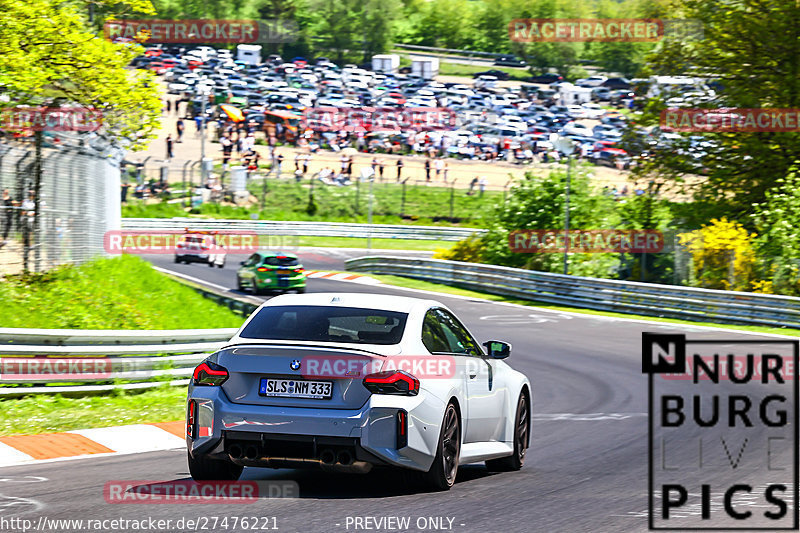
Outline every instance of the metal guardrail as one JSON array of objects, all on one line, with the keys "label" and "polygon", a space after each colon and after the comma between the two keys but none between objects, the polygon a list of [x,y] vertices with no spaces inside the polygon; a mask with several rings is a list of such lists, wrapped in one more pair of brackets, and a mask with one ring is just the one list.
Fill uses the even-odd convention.
[{"label": "metal guardrail", "polygon": [[259,235],[369,238],[403,239],[410,240],[434,240],[457,241],[466,238],[475,233],[481,234],[486,232],[482,229],[427,226],[366,224],[292,221],[274,221],[180,218],[167,219],[127,218],[122,219],[122,229],[129,231],[146,231],[160,230],[179,231],[187,228],[192,230],[219,231],[233,232],[238,231],[255,233]]},{"label": "metal guardrail", "polygon": [[455,54],[465,56],[474,56],[491,58],[495,58],[510,55],[508,54],[497,53],[458,49],[451,49],[431,47],[418,45],[400,44],[395,44],[394,47],[397,48],[412,50],[440,53]]},{"label": "metal guardrail", "polygon": [[[18,396],[35,393],[101,392],[117,388],[136,389],[156,387],[166,384],[185,385],[189,380],[176,378],[188,378],[197,364],[211,352],[220,348],[236,333],[236,328],[201,330],[60,330],[0,328],[0,397]],[[62,384],[53,387],[46,384]]]},{"label": "metal guardrail", "polygon": [[605,311],[731,324],[800,328],[800,298],[772,295],[642,283],[563,275],[490,265],[429,259],[413,259],[391,256],[380,257],[369,256],[345,261],[346,270],[401,276],[462,287],[489,293],[529,300]]}]

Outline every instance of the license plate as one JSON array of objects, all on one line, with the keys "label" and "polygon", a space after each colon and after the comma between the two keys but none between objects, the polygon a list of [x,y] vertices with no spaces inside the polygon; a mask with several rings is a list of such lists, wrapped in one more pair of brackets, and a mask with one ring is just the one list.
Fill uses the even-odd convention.
[{"label": "license plate", "polygon": [[326,381],[316,381],[268,378],[263,378],[260,380],[259,393],[260,396],[318,399],[330,399],[332,396],[332,382]]},{"label": "license plate", "polygon": [[282,275],[291,275],[292,271],[288,270],[279,270],[278,269],[277,274]]}]

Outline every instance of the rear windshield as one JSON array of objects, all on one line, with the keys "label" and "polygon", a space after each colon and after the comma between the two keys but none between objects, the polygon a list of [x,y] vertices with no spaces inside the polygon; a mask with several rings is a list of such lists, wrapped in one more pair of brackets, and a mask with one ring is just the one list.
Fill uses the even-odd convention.
[{"label": "rear windshield", "polygon": [[289,257],[277,257],[273,256],[271,257],[267,257],[264,259],[263,264],[273,266],[295,266],[299,264],[297,258]]},{"label": "rear windshield", "polygon": [[334,342],[389,345],[399,343],[402,337],[408,314],[381,310],[343,307],[315,306],[275,306],[262,308],[243,330],[240,336],[244,338]]}]

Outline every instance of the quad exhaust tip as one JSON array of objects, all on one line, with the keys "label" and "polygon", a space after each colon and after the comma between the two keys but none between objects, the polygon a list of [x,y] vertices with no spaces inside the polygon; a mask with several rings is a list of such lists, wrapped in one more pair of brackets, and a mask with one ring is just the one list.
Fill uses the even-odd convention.
[{"label": "quad exhaust tip", "polygon": [[256,446],[251,445],[246,448],[245,454],[245,458],[249,460],[255,460],[258,456],[258,450]]},{"label": "quad exhaust tip", "polygon": [[334,464],[336,460],[336,455],[332,449],[326,449],[321,452],[320,456],[320,460],[323,464],[330,465]]},{"label": "quad exhaust tip", "polygon": [[343,450],[338,453],[337,459],[340,464],[347,466],[353,464],[354,458],[350,452]]},{"label": "quad exhaust tip", "polygon": [[232,459],[236,460],[241,459],[243,455],[243,451],[241,447],[237,444],[235,444],[229,447],[229,455]]}]

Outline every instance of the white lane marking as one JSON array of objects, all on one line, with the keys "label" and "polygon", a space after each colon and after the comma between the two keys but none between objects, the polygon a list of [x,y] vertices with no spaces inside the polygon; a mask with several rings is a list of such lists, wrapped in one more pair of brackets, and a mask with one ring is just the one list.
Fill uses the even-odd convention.
[{"label": "white lane marking", "polygon": [[317,271],[306,275],[309,278],[317,278],[326,277],[331,273],[321,271]]},{"label": "white lane marking", "polygon": [[79,434],[112,450],[125,453],[165,450],[186,447],[185,440],[155,426],[142,424],[136,425],[89,429],[72,431],[70,433]]},{"label": "white lane marking", "polygon": [[0,482],[11,483],[29,483],[42,482],[49,481],[49,479],[44,477],[38,476],[18,476],[0,477]]},{"label": "white lane marking", "polygon": [[556,413],[544,414],[533,414],[533,421],[592,421],[615,420],[624,420],[632,418],[646,417],[648,413],[586,413],[582,414],[574,413]]},{"label": "white lane marking", "polygon": [[[131,455],[140,453],[140,449],[128,452],[116,452],[92,454],[85,454],[81,455],[37,460],[30,460],[12,464],[6,464],[0,465],[0,468],[19,466],[23,465],[27,466],[31,466],[49,463],[54,463],[108,457]],[[185,442],[183,449],[178,449],[158,450],[163,453],[185,453]]]},{"label": "white lane marking", "polygon": [[35,499],[9,496],[0,494],[0,516],[12,516],[39,511],[44,509],[45,505]]},{"label": "white lane marking", "polygon": [[33,457],[3,443],[0,443],[0,466],[18,464],[22,462],[33,461]]},{"label": "white lane marking", "polygon": [[572,319],[573,317],[565,315],[556,317],[544,316],[536,314],[520,314],[516,315],[489,315],[479,317],[479,320],[494,322],[503,322],[499,325],[511,325],[534,324],[549,322],[556,322],[560,319]]},{"label": "white lane marking", "polygon": [[227,292],[231,290],[229,287],[225,287],[214,283],[191,276],[164,268],[153,265],[154,269],[160,272],[176,276],[191,281],[222,290]]}]

